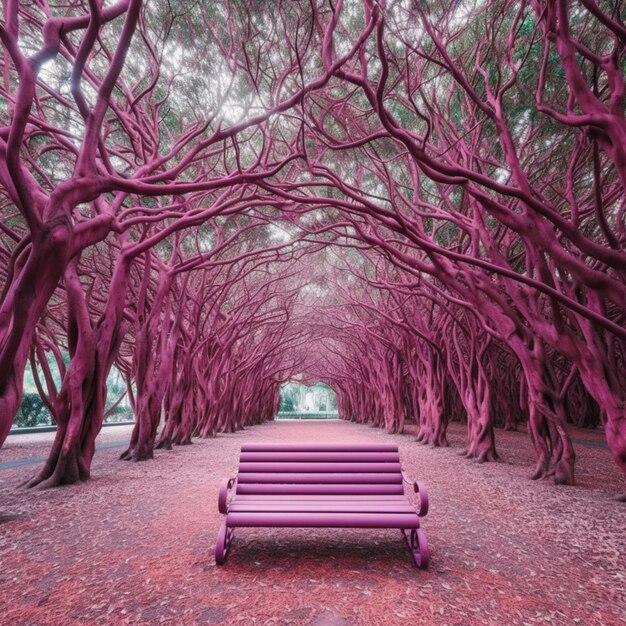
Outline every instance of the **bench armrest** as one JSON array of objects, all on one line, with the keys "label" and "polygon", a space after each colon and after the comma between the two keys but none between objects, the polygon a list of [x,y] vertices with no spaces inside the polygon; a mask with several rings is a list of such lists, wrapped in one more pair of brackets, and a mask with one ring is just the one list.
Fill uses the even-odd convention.
[{"label": "bench armrest", "polygon": [[233,486],[237,478],[232,478],[230,479],[225,479],[221,482],[219,491],[218,500],[218,507],[219,513],[224,514],[228,513],[227,498],[228,492]]},{"label": "bench armrest", "polygon": [[402,470],[402,475],[403,481],[410,485],[412,485],[414,492],[419,494],[419,505],[418,516],[421,517],[425,516],[428,512],[429,506],[429,502],[428,493],[424,484],[420,481],[411,481]]}]

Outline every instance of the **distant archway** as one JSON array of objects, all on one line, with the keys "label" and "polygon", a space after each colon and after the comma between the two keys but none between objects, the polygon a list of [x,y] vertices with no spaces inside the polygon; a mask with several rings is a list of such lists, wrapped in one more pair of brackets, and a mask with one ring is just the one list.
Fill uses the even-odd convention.
[{"label": "distant archway", "polygon": [[338,415],[337,404],[337,399],[334,391],[326,384],[319,382],[309,385],[297,382],[291,381],[281,385],[279,407],[277,419],[337,419]]}]

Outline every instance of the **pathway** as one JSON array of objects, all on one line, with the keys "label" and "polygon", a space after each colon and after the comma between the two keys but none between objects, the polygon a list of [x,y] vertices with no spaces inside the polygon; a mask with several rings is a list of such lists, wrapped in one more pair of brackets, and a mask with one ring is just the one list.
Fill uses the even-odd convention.
[{"label": "pathway", "polygon": [[[528,480],[530,452],[526,435],[498,432],[500,450],[507,462],[479,466],[457,456],[464,435],[461,428],[451,428],[452,449],[433,449],[416,444],[410,434],[391,436],[372,428],[334,421],[270,423],[158,454],[153,462],[135,464],[116,461],[120,449],[105,448],[95,456],[92,482],[49,491],[19,492],[13,487],[33,473],[33,466],[17,466],[2,472],[0,497],[0,606],[1,626],[116,624],[213,624],[329,626],[443,624],[619,624],[626,611],[626,508],[608,497],[624,486],[604,449],[578,447],[580,487],[566,488]],[[227,566],[216,568],[211,555],[220,520],[216,504],[219,480],[233,473],[242,442],[261,441],[391,441],[399,443],[406,472],[424,479],[431,495],[431,510],[424,524],[432,549],[431,568],[426,572],[414,569],[398,532],[351,530],[239,530]]]}]

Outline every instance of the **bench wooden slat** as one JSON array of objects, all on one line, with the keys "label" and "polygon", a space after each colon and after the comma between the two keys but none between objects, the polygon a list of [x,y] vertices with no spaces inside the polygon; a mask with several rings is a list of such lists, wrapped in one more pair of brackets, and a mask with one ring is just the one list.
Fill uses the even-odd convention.
[{"label": "bench wooden slat", "polygon": [[242,452],[240,456],[240,462],[313,462],[317,463],[334,462],[350,462],[399,463],[400,458],[398,452],[364,452],[348,451],[344,452],[334,451],[291,452],[287,451],[276,452],[266,451],[260,451],[258,452]]},{"label": "bench wooden slat", "polygon": [[319,527],[334,528],[398,528],[402,529],[419,528],[419,519],[414,512],[406,514],[398,513],[387,514],[383,513],[336,513],[332,512],[316,513],[267,513],[263,512],[245,513],[228,511],[226,523],[229,527],[286,527],[315,528]]},{"label": "bench wooden slat", "polygon": [[247,483],[268,484],[318,484],[322,485],[329,484],[397,484],[402,482],[402,478],[401,474],[395,473],[362,473],[358,474],[352,473],[244,473],[240,472],[238,476],[238,484],[242,485]]},{"label": "bench wooden slat", "polygon": [[330,451],[349,452],[398,452],[398,446],[394,444],[382,444],[362,443],[346,444],[342,443],[330,444],[290,444],[268,443],[250,443],[241,445],[241,452],[280,452],[284,451],[295,452],[326,452]]},{"label": "bench wooden slat", "polygon": [[408,503],[401,503],[393,504],[385,503],[363,502],[359,504],[353,503],[338,502],[331,504],[326,502],[308,503],[282,502],[284,503],[257,502],[249,503],[233,501],[229,508],[229,512],[319,512],[348,513],[352,512],[359,513],[368,513],[366,512],[386,514],[397,513],[415,514],[415,509]]},{"label": "bench wooden slat", "polygon": [[319,495],[332,494],[342,494],[351,495],[355,494],[400,495],[404,494],[402,484],[363,484],[359,485],[351,484],[329,484],[325,485],[313,484],[268,484],[248,483],[246,484],[238,484],[237,489],[237,494],[315,494]]},{"label": "bench wooden slat", "polygon": [[325,502],[331,505],[337,502],[380,502],[384,503],[407,502],[408,500],[405,495],[373,494],[352,495],[352,494],[335,495],[329,494],[290,494],[286,495],[276,494],[237,494],[233,501],[242,502],[275,502],[279,503],[284,501],[305,503],[314,502]]},{"label": "bench wooden slat", "polygon": [[399,462],[322,462],[244,462],[239,463],[239,473],[260,472],[285,473],[290,472],[297,473],[308,472],[325,473],[323,472],[336,473],[344,472],[349,473],[401,473],[401,466]]}]

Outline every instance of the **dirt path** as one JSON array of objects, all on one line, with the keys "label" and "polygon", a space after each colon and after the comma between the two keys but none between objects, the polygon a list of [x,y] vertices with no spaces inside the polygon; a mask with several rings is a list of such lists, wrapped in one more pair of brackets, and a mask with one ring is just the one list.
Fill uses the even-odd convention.
[{"label": "dirt path", "polygon": [[[458,457],[464,430],[454,425],[451,430],[452,449],[438,450],[417,445],[410,434],[390,436],[376,430],[341,422],[304,421],[271,423],[159,454],[154,462],[133,464],[116,461],[120,448],[104,448],[95,457],[92,482],[44,492],[15,491],[15,485],[33,473],[37,465],[13,467],[0,473],[0,622],[3,626],[123,624],[286,624],[320,626],[427,624],[621,624],[626,611],[626,507],[608,498],[625,487],[604,448],[578,446],[580,487],[561,487],[528,481],[530,450],[526,436],[519,433],[497,433],[504,463],[480,466]],[[219,481],[236,469],[239,446],[246,441],[394,441],[400,444],[405,471],[427,482],[432,506],[424,525],[432,548],[431,568],[426,572],[415,570],[398,532],[349,530],[239,530],[226,567],[215,567],[212,552],[220,521],[216,504]],[[20,444],[23,457],[39,454],[40,441]],[[108,430],[107,443],[127,438],[127,433]]]}]

